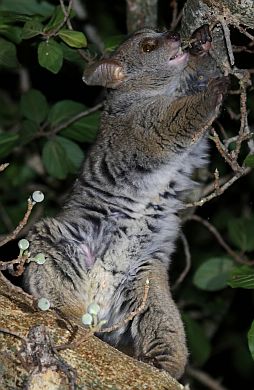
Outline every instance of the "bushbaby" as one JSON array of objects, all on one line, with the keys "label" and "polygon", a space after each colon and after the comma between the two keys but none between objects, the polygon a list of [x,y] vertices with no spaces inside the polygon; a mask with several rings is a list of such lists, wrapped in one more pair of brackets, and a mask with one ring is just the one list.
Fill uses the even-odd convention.
[{"label": "bushbaby", "polygon": [[108,342],[116,346],[128,330],[132,338],[137,357],[166,370],[177,379],[183,374],[188,355],[183,324],[170,292],[169,279],[169,266],[180,226],[178,211],[182,208],[185,194],[195,186],[191,178],[192,171],[206,164],[206,131],[218,114],[222,99],[226,91],[226,78],[222,77],[209,53],[211,42],[208,26],[203,26],[192,35],[194,42],[189,50],[182,51],[180,37],[177,33],[156,31],[146,28],[134,33],[108,58],[103,59],[87,68],[84,74],[84,80],[87,84],[104,86],[109,89],[101,119],[99,134],[86,159],[69,198],[60,213],[54,218],[47,218],[35,224],[28,236],[32,257],[43,251],[46,258],[45,264],[41,265],[31,262],[25,271],[24,287],[37,298],[44,297],[55,307],[81,323],[81,317],[91,302],[96,302],[100,307],[99,318],[107,321],[106,327],[118,323],[141,304],[147,278],[151,281],[145,309],[126,325],[103,338]]}]

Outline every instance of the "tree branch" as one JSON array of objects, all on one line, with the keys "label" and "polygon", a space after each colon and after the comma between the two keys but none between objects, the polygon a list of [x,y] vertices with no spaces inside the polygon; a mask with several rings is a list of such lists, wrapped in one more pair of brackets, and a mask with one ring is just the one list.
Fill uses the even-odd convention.
[{"label": "tree branch", "polygon": [[192,220],[196,221],[200,223],[208,229],[214,236],[218,242],[234,260],[239,263],[244,264],[253,265],[254,261],[246,259],[245,257],[238,255],[238,253],[233,250],[225,241],[219,232],[215,227],[215,226],[210,223],[199,216],[197,215],[193,215],[189,217],[185,220]]}]

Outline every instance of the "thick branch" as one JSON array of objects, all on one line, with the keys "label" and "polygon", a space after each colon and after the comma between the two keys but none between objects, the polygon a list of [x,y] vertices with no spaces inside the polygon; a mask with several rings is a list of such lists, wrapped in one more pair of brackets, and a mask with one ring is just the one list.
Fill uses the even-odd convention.
[{"label": "thick branch", "polygon": [[[182,386],[167,374],[149,365],[127,356],[104,343],[94,336],[90,336],[74,349],[59,350],[62,367],[73,367],[77,372],[77,384],[83,389],[93,389],[102,390],[112,389],[121,390],[140,389],[145,387],[151,390],[181,390]],[[28,380],[30,367],[24,367],[17,351],[21,350],[21,340],[27,337],[29,329],[36,325],[45,325],[50,337],[55,345],[69,344],[70,335],[68,323],[62,320],[51,311],[43,312],[34,310],[33,299],[28,299],[27,294],[23,294],[20,289],[13,286],[10,291],[10,283],[1,275],[0,282],[0,364],[3,375],[0,380],[0,387],[9,390],[17,387],[16,380]],[[46,373],[35,376],[29,386],[29,390],[35,390],[39,388],[37,384],[43,381],[44,389],[56,390],[60,388],[64,390],[70,388],[64,385],[59,386],[59,380],[66,382],[66,376],[64,372],[50,368]],[[85,339],[87,331],[80,327],[78,331],[78,337]],[[52,383],[58,383],[53,387]]]}]

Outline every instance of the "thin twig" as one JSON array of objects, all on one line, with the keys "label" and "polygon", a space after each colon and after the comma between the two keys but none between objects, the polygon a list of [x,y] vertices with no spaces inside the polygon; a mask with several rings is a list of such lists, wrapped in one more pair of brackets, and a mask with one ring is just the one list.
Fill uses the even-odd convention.
[{"label": "thin twig", "polygon": [[19,256],[18,258],[8,261],[0,261],[0,270],[3,271],[9,269],[13,269],[13,265],[18,264],[20,264],[21,265],[25,263],[28,258],[28,256],[26,255],[22,256]]},{"label": "thin twig", "polygon": [[236,145],[235,150],[232,151],[231,154],[233,158],[237,159],[240,152],[241,146],[246,134],[250,133],[248,125],[247,110],[246,104],[247,100],[247,98],[245,80],[241,80],[240,83],[241,94],[240,95],[240,104],[241,122],[238,139],[236,141]]},{"label": "thin twig", "polygon": [[230,31],[225,19],[224,16],[218,16],[220,15],[216,16],[217,19],[220,23],[222,27],[226,44],[228,56],[229,57],[230,65],[233,66],[235,62],[234,57],[232,46],[230,38]]},{"label": "thin twig", "polygon": [[1,164],[0,167],[0,172],[1,172],[6,169],[9,165],[9,163],[4,163],[6,164]]},{"label": "thin twig", "polygon": [[[226,148],[228,148],[228,147],[232,142],[236,142],[238,140],[239,136],[239,135],[232,137],[227,139],[223,141]],[[251,133],[247,133],[243,134],[243,135],[241,140],[244,141],[251,139],[253,136],[253,134]]]},{"label": "thin twig", "polygon": [[54,345],[54,349],[57,351],[68,349],[71,349],[75,343],[75,339],[78,333],[78,326],[75,326],[70,334],[68,341],[66,343],[59,345]]},{"label": "thin twig", "polygon": [[92,113],[95,112],[100,109],[103,105],[103,103],[99,103],[93,107],[79,113],[71,118],[67,121],[54,128],[50,133],[51,134],[55,134],[66,128],[75,122],[84,117],[87,116]]},{"label": "thin twig", "polygon": [[179,23],[181,18],[182,18],[183,13],[183,9],[179,11],[178,10],[178,2],[175,0],[171,0],[169,7],[172,8],[172,18],[170,26],[170,30],[175,30],[175,29]]},{"label": "thin twig", "polygon": [[244,52],[253,54],[254,50],[254,48],[248,48],[248,46],[239,46],[233,45],[232,48],[233,46],[233,51],[237,53],[239,53]]},{"label": "thin twig", "polygon": [[196,221],[200,223],[208,229],[214,236],[218,242],[226,251],[235,261],[242,264],[246,264],[250,265],[254,264],[254,261],[248,260],[242,257],[235,252],[224,240],[219,232],[215,227],[214,225],[195,214],[187,218],[187,220],[192,220]]},{"label": "thin twig", "polygon": [[174,284],[172,288],[172,290],[176,289],[183,281],[187,275],[191,267],[191,255],[188,241],[187,241],[186,237],[182,232],[180,235],[181,242],[182,241],[185,257],[185,267],[184,269]]},{"label": "thin twig", "polygon": [[[203,196],[207,196],[208,195],[212,192],[214,191],[215,183],[213,182],[215,181],[211,182],[204,187],[203,192],[202,191]],[[227,174],[222,177],[219,178],[219,183],[218,181],[219,187],[222,187],[232,176],[231,174]]]},{"label": "thin twig", "polygon": [[29,257],[29,255],[22,255],[24,256],[20,256],[19,260],[20,260],[16,269],[17,270],[13,270],[12,267],[9,271],[10,274],[17,277],[23,274],[24,270],[24,266],[27,261]]},{"label": "thin twig", "polygon": [[239,21],[237,21],[237,25],[234,27],[237,27],[240,32],[246,36],[251,40],[251,44],[252,42],[253,44],[254,36],[248,32],[242,27],[239,25]]},{"label": "thin twig", "polygon": [[75,329],[68,342],[58,346],[54,346],[56,350],[68,349],[77,348],[80,344],[84,342],[89,338],[95,333],[109,333],[120,328],[126,324],[130,321],[137,315],[141,313],[144,309],[148,298],[149,286],[149,279],[147,279],[144,288],[144,293],[142,301],[139,307],[133,311],[125,318],[121,321],[109,327],[102,330],[95,327],[88,330],[85,336],[83,336],[78,340],[74,341],[77,334],[77,329]]},{"label": "thin twig", "polygon": [[228,136],[224,128],[221,123],[217,120],[216,119],[216,123],[219,127],[219,129],[224,139],[227,139],[228,137]]},{"label": "thin twig", "polygon": [[211,390],[227,390],[227,388],[226,388],[219,383],[219,382],[203,371],[200,370],[195,368],[189,367],[187,367],[187,374],[201,383],[207,388]]},{"label": "thin twig", "polygon": [[69,0],[69,3],[67,9],[66,9],[62,0],[60,0],[61,7],[64,14],[64,18],[63,20],[57,28],[49,33],[49,36],[52,36],[57,35],[57,34],[66,23],[68,25],[70,13],[71,13],[72,6],[73,0]]},{"label": "thin twig", "polygon": [[[230,90],[229,89],[228,94],[233,95],[239,95],[241,93],[240,89],[236,89],[238,90]],[[239,114],[234,114],[237,115]],[[233,119],[235,119],[234,117]]]},{"label": "thin twig", "polygon": [[[70,0],[68,8],[68,10],[66,10],[63,0],[59,0],[60,2],[61,7],[63,12],[65,16],[66,22],[68,29],[72,31],[73,29],[71,22],[69,18],[69,14],[71,10],[72,1],[74,0]],[[79,49],[77,50],[80,55],[84,60],[89,62],[91,59],[91,55],[88,55],[90,54],[84,52],[82,49]],[[70,10],[68,13],[69,8]]]},{"label": "thin twig", "polygon": [[109,333],[118,329],[122,327],[130,321],[136,316],[142,312],[145,308],[147,302],[149,289],[150,285],[149,280],[148,278],[145,283],[144,289],[144,293],[142,301],[139,307],[133,311],[125,318],[121,321],[117,323],[110,327],[106,328],[102,330],[98,330],[99,333]]},{"label": "thin twig", "polygon": [[217,133],[214,128],[211,130],[211,134],[210,139],[213,140],[219,152],[224,159],[230,166],[234,172],[238,172],[242,169],[239,165],[235,157],[231,155],[221,141]]},{"label": "thin twig", "polygon": [[27,210],[24,216],[17,226],[13,232],[5,236],[5,238],[0,241],[0,247],[4,245],[8,242],[14,239],[15,239],[18,234],[23,228],[26,224],[33,208],[35,203],[29,198],[28,201]]},{"label": "thin twig", "polygon": [[0,327],[0,333],[2,333],[18,338],[24,342],[26,343],[27,342],[27,338],[26,338],[23,336],[15,332],[9,330],[5,328]]},{"label": "thin twig", "polygon": [[60,2],[61,8],[65,16],[64,20],[65,20],[64,24],[66,23],[69,29],[72,30],[73,30],[71,23],[69,18],[72,7],[73,0],[69,0],[68,8],[66,10],[65,4],[64,6],[64,2],[63,0],[59,0]]},{"label": "thin twig", "polygon": [[250,172],[252,168],[246,167],[239,172],[238,172],[231,177],[224,185],[220,186],[220,188],[206,196],[197,201],[191,202],[193,203],[188,203],[184,205],[184,209],[186,208],[202,206],[209,201],[218,196],[222,194],[235,182],[240,178],[244,176]]},{"label": "thin twig", "polygon": [[220,178],[218,169],[216,167],[214,174],[214,189],[217,194],[219,194],[220,190],[220,184],[219,180]]}]

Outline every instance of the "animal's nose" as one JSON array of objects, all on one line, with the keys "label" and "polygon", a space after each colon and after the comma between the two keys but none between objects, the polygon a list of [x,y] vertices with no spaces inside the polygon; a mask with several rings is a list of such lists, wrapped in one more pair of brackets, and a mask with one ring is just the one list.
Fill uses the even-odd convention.
[{"label": "animal's nose", "polygon": [[175,32],[168,31],[164,33],[165,38],[170,39],[168,40],[179,41],[180,39],[180,35],[176,32]]}]

